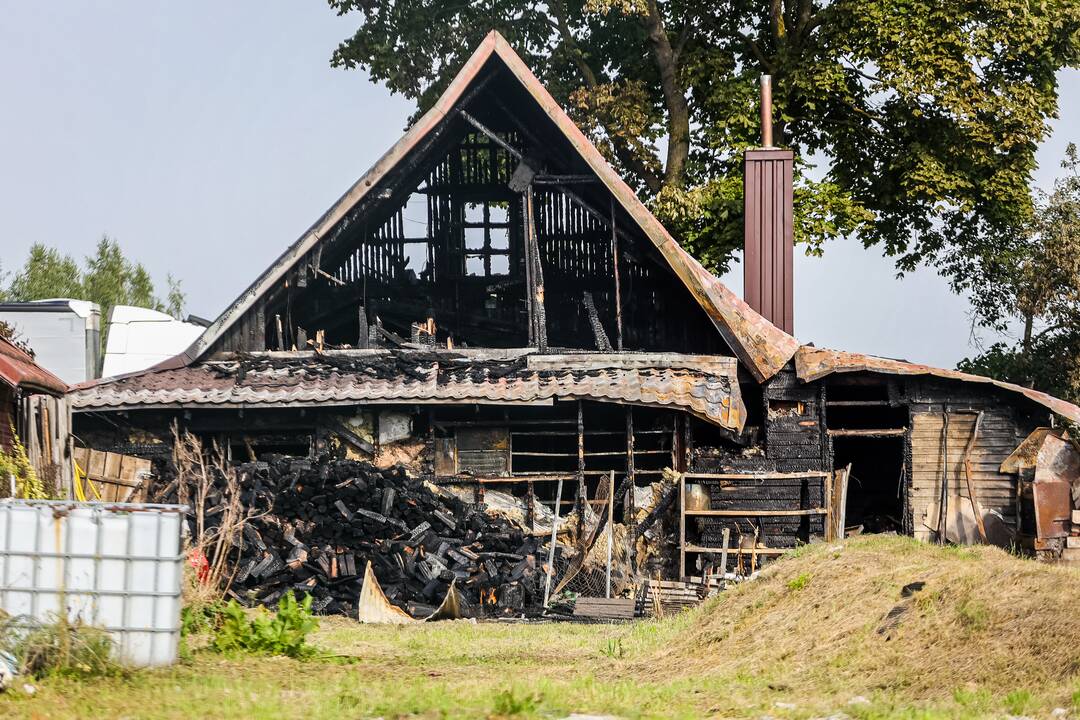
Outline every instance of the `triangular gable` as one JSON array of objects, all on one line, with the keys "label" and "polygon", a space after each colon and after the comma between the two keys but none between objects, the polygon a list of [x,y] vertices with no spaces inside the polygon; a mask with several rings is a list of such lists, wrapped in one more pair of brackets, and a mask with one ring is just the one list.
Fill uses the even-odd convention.
[{"label": "triangular gable", "polygon": [[731,349],[759,382],[771,377],[791,359],[798,347],[797,341],[770,323],[739,299],[675,242],[671,236],[574,123],[499,33],[491,31],[433,107],[295,243],[215,320],[185,354],[189,363],[205,356],[215,343],[260,298],[268,292],[309,252],[389,173],[438,127],[474,84],[480,71],[491,58],[497,57],[528,93],[648,239],[653,243],[671,269],[705,311]]}]

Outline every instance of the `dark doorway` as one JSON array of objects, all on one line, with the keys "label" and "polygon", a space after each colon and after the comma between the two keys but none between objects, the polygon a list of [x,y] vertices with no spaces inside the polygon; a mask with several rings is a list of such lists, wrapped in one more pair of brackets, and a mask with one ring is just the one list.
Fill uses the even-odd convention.
[{"label": "dark doorway", "polygon": [[877,437],[847,437],[833,437],[834,468],[839,469],[852,465],[848,481],[845,524],[850,534],[860,533],[902,532],[904,524],[903,480],[904,458],[904,440],[902,436]]}]

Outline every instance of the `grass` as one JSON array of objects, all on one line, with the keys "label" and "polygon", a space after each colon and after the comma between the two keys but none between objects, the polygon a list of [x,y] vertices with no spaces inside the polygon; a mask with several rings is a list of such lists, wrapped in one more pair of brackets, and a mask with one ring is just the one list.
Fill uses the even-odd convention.
[{"label": "grass", "polygon": [[[452,622],[399,627],[361,626],[345,618],[326,618],[311,642],[337,657],[302,661],[281,657],[227,657],[199,648],[176,668],[89,679],[55,677],[39,682],[37,695],[0,694],[0,717],[281,718],[290,717],[561,718],[572,712],[636,717],[771,717],[781,720],[807,720],[842,712],[854,720],[1002,717],[1007,714],[1047,718],[1057,706],[1080,713],[1080,684],[1076,678],[1080,641],[1068,602],[1080,591],[1080,573],[1019,560],[989,549],[960,553],[897,538],[851,540],[843,546],[814,546],[776,564],[758,582],[747,584],[700,609],[661,621],[619,625],[524,624]],[[927,585],[909,598],[887,640],[876,631],[889,611],[901,603],[900,588],[919,579]]]}]

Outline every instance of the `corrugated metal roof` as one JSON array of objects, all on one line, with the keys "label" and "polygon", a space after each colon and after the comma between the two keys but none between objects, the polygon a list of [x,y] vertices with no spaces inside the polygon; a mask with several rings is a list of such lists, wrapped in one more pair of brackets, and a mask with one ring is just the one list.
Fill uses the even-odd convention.
[{"label": "corrugated metal roof", "polygon": [[189,362],[202,358],[218,339],[261,297],[273,288],[295,264],[317,245],[350,210],[354,207],[430,133],[440,125],[472,85],[489,60],[496,58],[513,74],[613,196],[617,202],[661,253],[672,269],[705,310],[725,341],[759,382],[770,378],[789,361],[799,345],[794,338],[773,325],[732,293],[681,247],[604,158],[501,35],[493,30],[476,50],[439,99],[373,167],[363,176],[298,240],[215,320],[185,354]]},{"label": "corrugated metal roof", "polygon": [[480,359],[452,353],[371,351],[261,353],[183,367],[163,369],[79,386],[70,395],[74,410],[132,407],[252,406],[272,407],[325,404],[438,402],[443,403],[541,403],[559,399],[588,399],[681,409],[721,426],[740,432],[745,421],[745,411],[737,380],[737,364],[735,358],[626,353],[606,355],[524,355]]},{"label": "corrugated metal roof", "polygon": [[63,395],[68,389],[66,384],[52,373],[35,363],[32,356],[5,338],[0,338],[0,380],[12,387],[55,395]]},{"label": "corrugated metal roof", "polygon": [[1021,386],[955,370],[949,370],[897,360],[843,351],[803,346],[795,355],[796,373],[801,380],[808,382],[839,372],[855,372],[862,371],[901,375],[927,375],[945,379],[967,382],[989,384],[1007,391],[1017,393],[1038,404],[1074,422],[1080,422],[1080,407],[1042,392]]}]

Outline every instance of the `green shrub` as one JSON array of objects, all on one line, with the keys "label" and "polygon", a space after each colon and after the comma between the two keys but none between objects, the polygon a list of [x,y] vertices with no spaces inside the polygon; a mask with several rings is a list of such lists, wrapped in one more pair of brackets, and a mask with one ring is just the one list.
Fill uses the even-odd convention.
[{"label": "green shrub", "polygon": [[496,695],[493,707],[493,716],[508,716],[534,714],[539,704],[539,698],[531,694],[517,695],[513,688],[509,688]]},{"label": "green shrub", "polygon": [[288,593],[279,600],[277,613],[271,614],[261,607],[252,618],[235,600],[231,600],[222,610],[220,623],[211,646],[218,652],[227,653],[243,652],[286,656],[300,659],[309,657],[317,651],[315,647],[307,643],[307,635],[318,628],[318,622],[311,612],[311,596],[305,596],[304,601],[298,602],[292,593]]},{"label": "green shrub", "polygon": [[47,495],[43,484],[36,474],[26,452],[25,448],[15,430],[14,426],[10,425],[13,438],[12,452],[6,453],[0,448],[0,495],[6,495],[10,492],[9,487],[9,477],[14,476],[16,484],[15,497],[20,497],[26,499],[46,499]]},{"label": "green shrub", "polygon": [[222,601],[216,601],[207,603],[203,602],[193,603],[183,607],[181,613],[181,637],[186,637],[204,632],[211,632],[216,630],[220,627],[226,606]]}]

